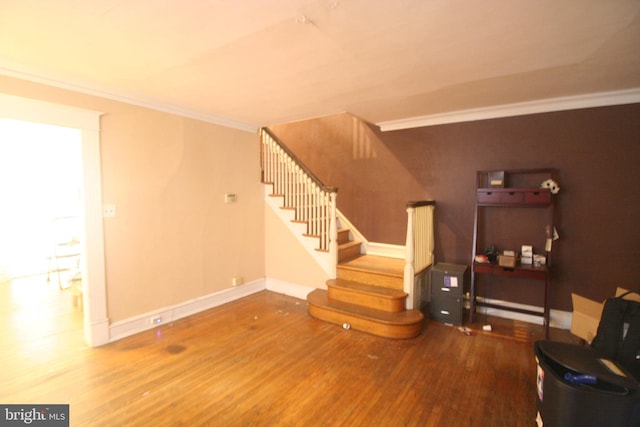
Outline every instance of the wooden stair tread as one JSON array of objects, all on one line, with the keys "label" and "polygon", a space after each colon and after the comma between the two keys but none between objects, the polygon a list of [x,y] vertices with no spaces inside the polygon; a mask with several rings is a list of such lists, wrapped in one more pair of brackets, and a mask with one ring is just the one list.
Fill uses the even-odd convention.
[{"label": "wooden stair tread", "polygon": [[316,289],[307,295],[307,303],[333,311],[351,315],[381,323],[392,325],[410,325],[422,322],[424,316],[419,310],[409,310],[393,313],[333,300],[328,297],[327,290]]},{"label": "wooden stair tread", "polygon": [[359,241],[347,241],[347,242],[339,244],[338,247],[340,249],[344,249],[352,247],[361,245],[361,242]]},{"label": "wooden stair tread", "polygon": [[374,294],[377,296],[385,298],[404,298],[408,295],[403,291],[398,290],[385,287],[342,279],[330,279],[326,283],[328,286],[332,286],[338,288],[343,288],[367,294]]},{"label": "wooden stair tread", "polygon": [[384,275],[403,278],[404,274],[405,260],[397,258],[371,255],[363,255],[338,264],[338,268],[344,268],[353,270],[371,272]]}]

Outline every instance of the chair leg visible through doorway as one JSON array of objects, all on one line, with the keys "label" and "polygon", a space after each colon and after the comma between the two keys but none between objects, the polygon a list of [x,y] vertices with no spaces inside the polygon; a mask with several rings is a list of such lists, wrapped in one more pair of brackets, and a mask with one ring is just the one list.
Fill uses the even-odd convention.
[{"label": "chair leg visible through doorway", "polygon": [[69,290],[72,297],[73,305],[76,308],[82,308],[82,278],[80,273],[78,271],[69,281]]}]

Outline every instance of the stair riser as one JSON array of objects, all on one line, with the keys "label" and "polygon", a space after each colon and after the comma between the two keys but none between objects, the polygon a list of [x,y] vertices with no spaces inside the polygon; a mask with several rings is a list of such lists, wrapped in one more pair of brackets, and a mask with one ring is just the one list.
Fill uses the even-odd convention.
[{"label": "stair riser", "polygon": [[337,288],[329,286],[328,291],[329,298],[335,300],[371,308],[388,312],[402,312],[405,308],[405,298],[388,298],[367,294],[352,290],[341,288]]},{"label": "stair riser", "polygon": [[360,255],[360,245],[356,245],[358,246],[350,246],[345,248],[341,248],[339,251],[338,256],[338,262],[340,262],[354,258]]},{"label": "stair riser", "polygon": [[366,283],[377,286],[387,287],[394,289],[403,290],[404,285],[403,282],[403,278],[383,275],[375,273],[361,271],[342,268],[338,265],[337,276],[340,279],[348,280],[356,282]]},{"label": "stair riser", "polygon": [[405,324],[399,325],[378,323],[372,320],[363,318],[321,307],[309,304],[309,314],[315,318],[338,325],[348,324],[352,329],[391,339],[408,339],[416,337],[421,333],[422,327],[422,321],[411,324]]},{"label": "stair riser", "polygon": [[347,228],[347,230],[340,230],[338,231],[337,242],[339,245],[350,241],[350,232]]}]

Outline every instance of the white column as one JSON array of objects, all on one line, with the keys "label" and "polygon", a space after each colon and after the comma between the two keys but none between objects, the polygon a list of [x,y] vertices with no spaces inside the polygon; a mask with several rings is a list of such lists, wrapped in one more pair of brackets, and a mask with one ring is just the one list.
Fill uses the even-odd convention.
[{"label": "white column", "polygon": [[407,207],[407,232],[405,250],[405,260],[406,262],[404,270],[404,285],[403,283],[404,292],[408,294],[406,301],[406,309],[413,309],[414,303],[414,279],[415,275],[414,258],[415,247],[414,238],[414,207]]}]

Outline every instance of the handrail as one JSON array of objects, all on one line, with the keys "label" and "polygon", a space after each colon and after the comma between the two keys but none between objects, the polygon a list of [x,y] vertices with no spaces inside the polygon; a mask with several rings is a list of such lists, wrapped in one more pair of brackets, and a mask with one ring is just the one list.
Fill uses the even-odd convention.
[{"label": "handrail", "polygon": [[[328,187],[283,143],[269,128],[261,128],[260,131],[262,133],[266,133],[303,171],[308,176],[324,191],[328,193],[334,193],[339,190],[335,187]],[[264,183],[264,157],[265,156],[261,155],[262,182]],[[263,145],[261,145],[261,153],[262,155],[262,149]]]},{"label": "handrail", "polygon": [[436,202],[432,200],[425,200],[423,201],[408,201],[406,207],[408,208],[413,207],[411,208],[416,208],[424,206],[435,206]]}]

